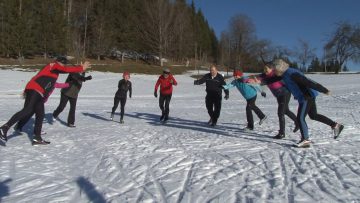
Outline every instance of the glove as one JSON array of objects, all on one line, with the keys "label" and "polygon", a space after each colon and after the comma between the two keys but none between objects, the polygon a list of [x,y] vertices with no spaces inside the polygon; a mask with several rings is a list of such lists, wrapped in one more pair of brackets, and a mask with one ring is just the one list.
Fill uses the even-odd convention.
[{"label": "glove", "polygon": [[226,100],[230,99],[229,98],[229,94],[226,94],[224,98]]},{"label": "glove", "polygon": [[132,95],[129,95],[129,98],[132,98]]},{"label": "glove", "polygon": [[196,80],[194,80],[194,85],[198,85],[198,81]]},{"label": "glove", "polygon": [[261,96],[263,96],[265,98],[266,97],[266,93],[265,92],[261,92]]},{"label": "glove", "polygon": [[157,91],[154,91],[154,95],[156,99],[158,96]]},{"label": "glove", "polygon": [[91,74],[90,76],[85,77],[85,80],[91,80],[92,78]]}]

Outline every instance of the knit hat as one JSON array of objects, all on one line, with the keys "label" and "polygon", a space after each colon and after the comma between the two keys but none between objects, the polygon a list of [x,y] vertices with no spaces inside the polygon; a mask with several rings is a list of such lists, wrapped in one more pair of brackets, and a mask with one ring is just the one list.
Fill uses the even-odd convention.
[{"label": "knit hat", "polygon": [[59,56],[54,60],[61,63],[65,65],[69,62],[68,58],[65,56]]},{"label": "knit hat", "polygon": [[269,62],[264,63],[264,65],[270,68],[274,68],[275,67],[273,61],[269,61]]},{"label": "knit hat", "polygon": [[126,72],[123,72],[123,77],[128,76],[130,77],[130,73],[128,71],[124,71]]},{"label": "knit hat", "polygon": [[243,73],[239,70],[234,70],[233,75],[234,76],[238,76],[242,77]]},{"label": "knit hat", "polygon": [[170,69],[168,68],[164,68],[163,71],[163,73],[169,74],[170,73]]},{"label": "knit hat", "polygon": [[274,63],[275,70],[280,76],[289,68],[289,64],[284,61],[285,60],[280,59],[276,59],[275,61],[274,59],[273,65]]}]

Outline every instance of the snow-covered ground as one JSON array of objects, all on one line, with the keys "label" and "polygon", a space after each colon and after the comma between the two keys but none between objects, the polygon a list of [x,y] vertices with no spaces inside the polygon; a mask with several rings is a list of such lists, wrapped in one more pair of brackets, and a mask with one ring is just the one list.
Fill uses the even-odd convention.
[{"label": "snow-covered ground", "polygon": [[[245,102],[235,88],[230,91],[230,100],[224,100],[218,126],[214,128],[207,126],[208,117],[204,103],[205,86],[194,86],[189,74],[175,76],[179,84],[174,90],[168,124],[163,125],[158,122],[160,112],[157,99],[153,97],[153,89],[157,76],[131,75],[133,86],[133,98],[127,100],[125,124],[119,124],[119,113],[116,114],[115,121],[109,121],[113,98],[121,74],[92,72],[93,80],[85,82],[78,101],[76,117],[76,128],[65,127],[68,111],[68,106],[60,116],[60,120],[54,123],[50,122],[51,114],[59,102],[59,90],[56,90],[46,104],[46,117],[43,128],[47,133],[44,138],[51,141],[50,145],[33,147],[30,142],[34,119],[27,124],[24,135],[14,135],[12,128],[9,132],[9,139],[5,146],[0,146],[0,202],[181,202],[314,202],[360,202],[360,75],[308,75],[313,79],[321,83],[332,91],[332,96],[320,95],[317,100],[319,112],[337,121],[345,124],[345,129],[338,140],[333,139],[330,127],[308,119],[311,138],[314,143],[310,149],[299,149],[290,146],[299,139],[299,134],[292,133],[293,124],[287,118],[287,137],[283,141],[270,138],[278,132],[278,121],[276,111],[277,103],[269,91],[266,98],[258,97],[257,105],[270,117],[262,126],[257,125],[254,133],[246,133],[241,130],[246,125]],[[19,96],[26,83],[35,73],[6,70],[0,70],[0,125],[4,124],[9,118],[23,106],[23,101]],[[291,100],[291,109],[296,112],[296,102]],[[62,75],[58,81],[64,82],[66,75]]]}]

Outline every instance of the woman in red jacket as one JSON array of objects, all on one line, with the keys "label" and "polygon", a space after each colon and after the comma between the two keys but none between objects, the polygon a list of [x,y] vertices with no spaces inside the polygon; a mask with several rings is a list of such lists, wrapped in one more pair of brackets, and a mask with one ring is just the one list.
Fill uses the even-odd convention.
[{"label": "woman in red jacket", "polygon": [[173,87],[173,85],[177,86],[177,82],[173,76],[168,68],[163,69],[163,73],[156,82],[155,87],[154,95],[157,99],[157,93],[159,85],[161,87],[160,88],[159,106],[162,112],[162,114],[160,118],[160,121],[166,122],[168,120],[169,112],[169,106],[172,95]]},{"label": "woman in red jacket", "polygon": [[47,98],[54,88],[55,83],[58,78],[59,74],[64,73],[82,72],[90,67],[90,63],[86,61],[85,63],[78,66],[65,66],[68,60],[64,57],[59,57],[53,62],[48,64],[35,75],[27,84],[24,92],[26,95],[25,99],[25,103],[23,109],[13,115],[7,123],[0,127],[0,140],[7,141],[7,132],[12,125],[21,120],[27,117],[33,113],[35,113],[35,121],[33,141],[33,145],[40,144],[49,144],[50,142],[43,140],[41,136],[42,123],[44,118],[44,98]]}]

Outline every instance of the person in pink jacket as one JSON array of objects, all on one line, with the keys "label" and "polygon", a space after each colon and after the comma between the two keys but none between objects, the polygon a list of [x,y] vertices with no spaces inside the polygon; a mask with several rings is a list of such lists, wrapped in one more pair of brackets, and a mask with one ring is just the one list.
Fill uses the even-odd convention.
[{"label": "person in pink jacket", "polygon": [[159,86],[160,86],[159,106],[162,112],[162,114],[160,118],[160,121],[166,122],[168,120],[169,112],[169,106],[172,95],[173,87],[173,85],[176,86],[177,82],[173,76],[168,68],[165,68],[162,75],[160,75],[155,85],[154,95],[157,99],[158,94],[157,94]]},{"label": "person in pink jacket", "polygon": [[291,96],[291,94],[287,89],[282,81],[278,81],[273,83],[266,84],[266,79],[268,79],[275,76],[275,72],[274,72],[272,63],[265,63],[264,68],[264,72],[256,77],[257,81],[267,85],[270,90],[276,98],[278,103],[278,107],[277,112],[279,120],[279,133],[273,138],[277,139],[281,139],[285,137],[285,115],[287,115],[293,121],[295,126],[293,130],[293,132],[295,132],[299,130],[299,126],[297,121],[296,116],[293,112],[289,110],[289,103]]}]

